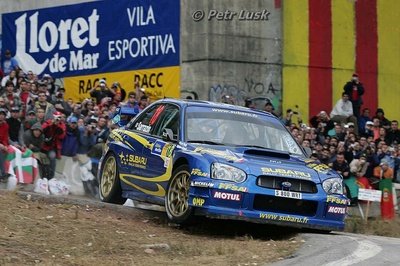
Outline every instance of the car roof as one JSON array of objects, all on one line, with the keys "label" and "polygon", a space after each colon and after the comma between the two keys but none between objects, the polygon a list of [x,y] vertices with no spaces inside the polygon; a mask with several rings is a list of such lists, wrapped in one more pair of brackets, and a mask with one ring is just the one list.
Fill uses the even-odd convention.
[{"label": "car roof", "polygon": [[176,104],[181,106],[182,107],[192,106],[205,107],[215,107],[227,109],[240,111],[252,113],[256,114],[260,114],[276,118],[275,116],[267,112],[261,110],[253,109],[241,106],[228,104],[224,103],[207,101],[201,100],[176,99],[171,98],[167,98],[156,101],[158,102],[167,102]]}]

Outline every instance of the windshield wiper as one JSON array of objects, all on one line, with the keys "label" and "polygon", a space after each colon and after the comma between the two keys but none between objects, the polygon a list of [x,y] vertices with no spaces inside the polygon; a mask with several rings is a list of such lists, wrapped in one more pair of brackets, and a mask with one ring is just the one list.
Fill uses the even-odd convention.
[{"label": "windshield wiper", "polygon": [[244,147],[257,148],[264,149],[273,150],[271,149],[263,146],[255,145],[249,145],[244,144],[240,145],[235,145],[233,146],[240,147]]},{"label": "windshield wiper", "polygon": [[186,142],[191,143],[200,143],[204,144],[217,145],[224,145],[224,144],[216,142],[205,140],[190,140]]}]

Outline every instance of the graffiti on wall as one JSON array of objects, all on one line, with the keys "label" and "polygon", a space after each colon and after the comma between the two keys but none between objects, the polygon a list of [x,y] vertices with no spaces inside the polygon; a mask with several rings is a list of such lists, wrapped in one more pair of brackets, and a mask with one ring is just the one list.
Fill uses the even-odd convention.
[{"label": "graffiti on wall", "polygon": [[216,102],[223,102],[238,105],[244,106],[246,99],[251,98],[266,98],[270,100],[273,104],[277,113],[281,113],[281,90],[272,84],[271,80],[267,78],[264,82],[255,79],[246,77],[243,81],[242,85],[225,83],[212,85],[209,89],[208,100]]}]

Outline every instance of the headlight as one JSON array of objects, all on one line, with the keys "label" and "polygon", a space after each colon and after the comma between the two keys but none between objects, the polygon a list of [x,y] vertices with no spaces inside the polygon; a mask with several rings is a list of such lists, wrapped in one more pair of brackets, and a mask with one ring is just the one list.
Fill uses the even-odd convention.
[{"label": "headlight", "polygon": [[218,163],[213,163],[211,167],[211,178],[215,179],[231,181],[239,183],[244,182],[246,179],[246,173],[242,170],[238,168],[229,165]]},{"label": "headlight", "polygon": [[341,178],[331,178],[326,180],[322,183],[323,187],[323,188],[327,194],[342,194],[344,193],[343,188],[343,182]]}]

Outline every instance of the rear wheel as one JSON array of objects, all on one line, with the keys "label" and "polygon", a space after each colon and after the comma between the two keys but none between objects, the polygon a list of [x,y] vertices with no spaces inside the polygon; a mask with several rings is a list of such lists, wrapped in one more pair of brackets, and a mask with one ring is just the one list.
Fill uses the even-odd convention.
[{"label": "rear wheel", "polygon": [[100,197],[102,201],[112,203],[121,204],[125,202],[125,199],[121,196],[122,192],[120,184],[116,158],[115,155],[110,153],[106,157],[102,166],[100,178],[99,191]]},{"label": "rear wheel", "polygon": [[187,223],[190,219],[193,212],[193,208],[189,206],[188,201],[189,196],[190,178],[190,174],[189,169],[187,165],[182,165],[173,171],[172,177],[168,186],[167,192],[165,200],[165,207],[168,218],[171,222],[182,224]]}]

